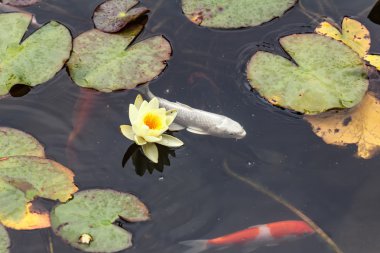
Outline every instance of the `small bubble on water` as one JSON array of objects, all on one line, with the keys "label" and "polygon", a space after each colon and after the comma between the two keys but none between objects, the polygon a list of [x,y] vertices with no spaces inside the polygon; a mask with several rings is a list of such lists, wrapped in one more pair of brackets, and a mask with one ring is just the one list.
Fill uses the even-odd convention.
[{"label": "small bubble on water", "polygon": [[247,165],[249,167],[253,167],[255,164],[255,162],[248,162]]},{"label": "small bubble on water", "polygon": [[169,94],[170,93],[170,89],[166,89],[164,92],[165,94]]},{"label": "small bubble on water", "polygon": [[162,176],[157,179],[160,181],[164,181],[164,177]]}]

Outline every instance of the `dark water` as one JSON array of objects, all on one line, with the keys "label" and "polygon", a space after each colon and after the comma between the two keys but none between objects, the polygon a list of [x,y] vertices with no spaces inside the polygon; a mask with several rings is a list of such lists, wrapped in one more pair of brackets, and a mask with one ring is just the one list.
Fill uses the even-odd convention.
[{"label": "dark water", "polygon": [[[310,126],[300,116],[272,107],[249,89],[245,76],[245,65],[250,56],[259,49],[284,54],[278,46],[278,38],[286,34],[312,31],[319,20],[303,14],[300,3],[282,17],[259,27],[230,31],[221,31],[198,27],[190,23],[182,14],[179,0],[142,0],[143,4],[151,9],[148,23],[138,41],[159,34],[166,35],[173,47],[173,56],[163,74],[149,85],[155,94],[173,101],[177,100],[195,107],[227,115],[241,123],[248,132],[247,138],[239,141],[194,135],[184,131],[175,134],[187,144],[175,152],[175,157],[169,156],[171,165],[164,168],[163,172],[156,170],[151,174],[141,168],[136,172],[131,159],[123,168],[122,163],[126,151],[131,143],[119,133],[119,125],[128,123],[128,104],[133,101],[137,93],[132,91],[103,94],[85,91],[74,84],[64,69],[51,81],[34,89],[23,97],[9,98],[0,101],[0,125],[13,127],[30,133],[46,145],[47,156],[71,168],[76,174],[76,183],[81,190],[93,188],[109,188],[135,194],[150,207],[152,221],[136,224],[124,224],[134,235],[134,247],[127,252],[134,253],[163,252],[173,253],[185,251],[177,242],[186,240],[215,237],[251,226],[280,220],[299,219],[295,215],[274,201],[226,173],[222,163],[226,160],[232,170],[243,176],[257,181],[284,198],[312,218],[347,253],[378,253],[380,249],[379,231],[380,225],[380,155],[368,161],[355,158],[356,147],[341,148],[327,145],[312,133]],[[101,0],[50,0],[28,9],[36,14],[40,23],[55,19],[67,25],[75,36],[93,27],[91,20],[92,11]],[[380,26],[366,19],[375,0],[302,0],[302,6],[322,17],[327,16],[339,22],[346,15],[355,17],[370,29],[372,36],[372,53],[380,53]],[[30,252],[49,252],[50,240],[56,253],[76,252],[48,229],[35,231],[9,231],[12,241],[11,253]],[[333,252],[320,237],[312,236],[301,240],[258,249],[254,253],[324,253]],[[67,141],[72,131],[77,133],[71,145],[67,148]],[[88,114],[78,114],[84,103],[90,109]],[[44,206],[51,207],[54,203],[43,201]]]}]

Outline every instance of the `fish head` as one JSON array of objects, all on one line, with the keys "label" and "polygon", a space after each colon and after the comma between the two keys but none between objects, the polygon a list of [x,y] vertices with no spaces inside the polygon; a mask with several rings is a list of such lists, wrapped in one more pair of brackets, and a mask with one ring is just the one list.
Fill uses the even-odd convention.
[{"label": "fish head", "polygon": [[245,137],[246,136],[246,132],[242,126],[237,122],[229,118],[225,117],[224,117],[220,125],[217,126],[218,135],[221,137],[228,138],[232,138],[241,139]]}]

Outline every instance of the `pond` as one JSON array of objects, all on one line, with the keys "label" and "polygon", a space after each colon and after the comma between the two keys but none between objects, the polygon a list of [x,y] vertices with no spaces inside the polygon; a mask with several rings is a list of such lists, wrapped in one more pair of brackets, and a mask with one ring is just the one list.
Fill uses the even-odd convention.
[{"label": "pond", "polygon": [[[119,125],[129,124],[128,108],[138,94],[136,90],[103,93],[78,87],[71,79],[66,69],[62,70],[51,80],[30,90],[22,85],[12,89],[12,96],[0,100],[0,125],[19,129],[33,135],[45,146],[46,156],[70,168],[75,173],[75,183],[80,190],[99,188],[131,193],[147,205],[151,214],[151,220],[138,223],[128,223],[121,220],[117,223],[133,234],[133,247],[122,252],[138,253],[161,252],[184,252],[188,249],[179,242],[190,240],[214,238],[260,224],[289,220],[300,220],[299,216],[275,199],[255,188],[255,182],[301,211],[323,230],[345,253],[378,253],[380,248],[378,229],[380,225],[380,168],[380,155],[365,160],[355,156],[358,148],[354,145],[343,147],[327,144],[313,132],[309,123],[299,114],[273,106],[251,89],[246,77],[246,66],[251,56],[260,49],[286,56],[277,40],[288,34],[313,32],[316,26],[326,17],[339,23],[346,16],[352,17],[364,24],[371,32],[371,53],[380,53],[380,27],[375,18],[368,19],[368,15],[376,4],[376,0],[301,0],[281,17],[256,27],[231,30],[223,30],[200,27],[190,22],[182,12],[181,0],[141,0],[141,4],[150,9],[149,18],[142,33],[135,43],[156,35],[163,35],[171,44],[173,53],[164,72],[149,84],[151,90],[156,96],[183,103],[196,108],[228,116],[243,125],[248,135],[239,140],[192,134],[184,130],[173,134],[186,144],[175,150],[161,149],[160,154],[165,160],[154,166],[140,154],[129,159],[128,149],[132,143],[121,135]],[[68,27],[74,37],[93,28],[92,17],[94,9],[102,0],[47,0],[23,9],[35,14],[40,23],[56,20]],[[7,229],[12,242],[10,253],[33,252],[65,253],[80,252],[67,244],[50,229],[23,231]],[[337,252],[323,239],[315,234],[301,239],[255,249],[255,253]],[[377,91],[380,79],[376,71],[370,73],[370,89]],[[57,202],[39,199],[36,204],[50,211]],[[222,249],[216,248],[206,252],[230,252],[231,248]],[[243,248],[235,247],[232,252],[245,252]]]}]

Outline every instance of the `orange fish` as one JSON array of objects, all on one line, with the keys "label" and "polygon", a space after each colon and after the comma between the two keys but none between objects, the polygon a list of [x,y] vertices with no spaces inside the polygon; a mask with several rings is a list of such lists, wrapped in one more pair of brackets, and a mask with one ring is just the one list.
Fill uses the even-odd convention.
[{"label": "orange fish", "polygon": [[181,244],[192,247],[184,253],[197,253],[205,251],[211,248],[223,248],[236,245],[244,246],[246,250],[241,252],[250,252],[261,246],[268,246],[275,245],[283,241],[301,238],[304,236],[313,234],[314,230],[309,225],[303,221],[282,221],[254,226],[249,228],[216,238],[207,240],[195,240],[182,242]]}]

